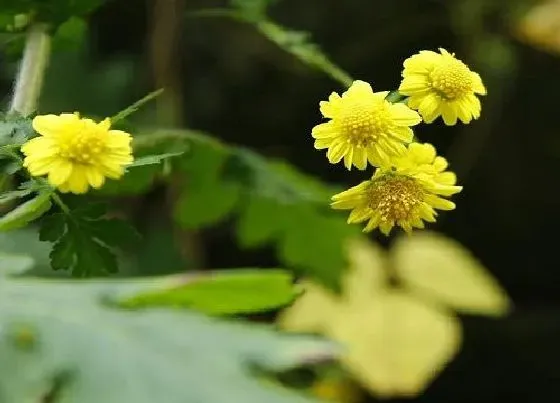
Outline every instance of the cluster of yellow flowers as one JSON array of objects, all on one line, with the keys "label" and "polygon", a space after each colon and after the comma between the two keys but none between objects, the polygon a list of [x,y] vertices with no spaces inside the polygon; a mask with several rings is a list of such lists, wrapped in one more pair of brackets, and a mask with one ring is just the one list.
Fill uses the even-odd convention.
[{"label": "cluster of yellow flowers", "polygon": [[402,75],[403,79],[398,89],[399,93],[407,97],[404,102],[393,103],[387,100],[388,91],[374,92],[369,84],[363,81],[355,81],[341,96],[333,92],[328,100],[320,103],[321,114],[330,121],[315,126],[312,131],[316,149],[327,149],[327,157],[330,163],[336,164],[342,161],[348,170],[354,166],[363,171],[370,163],[375,169],[373,177],[348,190],[333,196],[332,208],[350,210],[348,223],[366,222],[364,233],[378,228],[387,236],[396,224],[409,233],[413,227],[424,228],[424,221],[435,222],[436,210],[453,210],[456,204],[444,198],[461,191],[463,187],[457,186],[455,173],[446,170],[448,164],[445,158],[438,156],[433,145],[416,143],[411,127],[422,122],[433,123],[440,115],[446,125],[454,125],[459,120],[466,124],[480,116],[481,105],[477,95],[486,95],[486,90],[479,75],[469,69],[466,65],[444,49],[439,52],[422,51],[405,60]]}]

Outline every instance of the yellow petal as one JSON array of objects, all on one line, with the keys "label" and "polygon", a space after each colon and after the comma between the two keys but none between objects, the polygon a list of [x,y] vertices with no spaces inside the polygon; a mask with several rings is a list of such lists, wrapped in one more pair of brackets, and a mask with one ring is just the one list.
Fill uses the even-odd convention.
[{"label": "yellow petal", "polygon": [[91,167],[86,167],[86,175],[89,185],[94,188],[100,188],[103,184],[105,180],[105,179],[104,175],[100,172],[98,168],[93,166],[89,166]]},{"label": "yellow petal", "polygon": [[48,137],[55,137],[59,135],[61,131],[67,130],[67,128],[80,122],[80,118],[75,114],[68,114],[54,115],[50,114],[48,115],[38,115],[33,119],[32,124],[33,129],[41,135]]},{"label": "yellow petal", "polygon": [[399,126],[413,126],[419,124],[422,120],[418,113],[402,103],[391,104],[390,109],[391,117],[395,124]]},{"label": "yellow petal", "polygon": [[487,93],[486,89],[479,74],[475,72],[471,72],[472,76],[473,88],[474,92],[479,94],[482,95],[486,95]]},{"label": "yellow petal", "polygon": [[358,97],[369,96],[373,95],[373,91],[371,86],[369,83],[359,80],[355,80],[351,85],[349,89],[343,94],[343,98],[348,97],[354,97],[354,96]]},{"label": "yellow petal", "polygon": [[57,187],[67,181],[72,173],[73,169],[73,165],[70,161],[63,159],[59,158],[50,165],[49,172],[48,180],[51,185]]},{"label": "yellow petal", "polygon": [[77,194],[81,194],[86,193],[89,187],[88,180],[86,174],[86,167],[79,165],[74,165],[71,174],[68,179],[61,187],[61,188],[73,193]]}]

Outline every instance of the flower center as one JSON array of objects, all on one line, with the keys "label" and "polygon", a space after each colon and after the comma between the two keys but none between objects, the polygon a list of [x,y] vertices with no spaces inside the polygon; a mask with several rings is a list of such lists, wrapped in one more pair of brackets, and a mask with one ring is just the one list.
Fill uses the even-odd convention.
[{"label": "flower center", "polygon": [[95,132],[87,131],[82,132],[72,133],[73,137],[62,144],[59,145],[59,152],[61,157],[66,158],[74,162],[84,164],[92,164],[100,154],[104,151],[105,147],[104,141]]},{"label": "flower center", "polygon": [[341,113],[339,121],[341,131],[346,137],[348,142],[359,147],[367,147],[370,143],[378,141],[379,136],[383,135],[389,128],[390,119],[387,112],[384,108],[382,104],[378,106],[374,104],[361,102],[347,105]]},{"label": "flower center", "polygon": [[389,174],[373,180],[368,195],[368,206],[379,213],[382,221],[396,221],[407,220],[411,218],[413,211],[423,200],[424,193],[422,187],[412,178]]},{"label": "flower center", "polygon": [[453,58],[452,60],[448,60],[435,68],[430,74],[431,83],[433,88],[441,94],[445,98],[450,99],[454,99],[472,91],[472,74],[468,67],[462,62]]}]

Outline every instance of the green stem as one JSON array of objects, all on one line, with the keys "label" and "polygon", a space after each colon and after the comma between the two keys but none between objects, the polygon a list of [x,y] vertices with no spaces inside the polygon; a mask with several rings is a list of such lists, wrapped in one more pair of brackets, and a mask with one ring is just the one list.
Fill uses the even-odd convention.
[{"label": "green stem", "polygon": [[70,215],[71,213],[70,209],[69,208],[62,200],[59,195],[55,192],[54,191],[51,195],[51,197],[53,200],[60,208],[65,214]]},{"label": "green stem", "polygon": [[17,112],[24,116],[28,116],[35,111],[42,86],[44,74],[47,66],[50,50],[51,39],[48,33],[48,26],[44,24],[36,24],[31,26],[28,32],[23,56],[15,83],[13,96],[9,110],[11,112]]}]

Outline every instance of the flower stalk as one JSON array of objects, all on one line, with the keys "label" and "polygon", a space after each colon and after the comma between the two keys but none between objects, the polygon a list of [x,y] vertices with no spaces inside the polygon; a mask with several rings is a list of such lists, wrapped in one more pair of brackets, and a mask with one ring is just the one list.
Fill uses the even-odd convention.
[{"label": "flower stalk", "polygon": [[23,57],[20,64],[18,74],[15,82],[13,95],[9,110],[11,112],[16,112],[24,116],[32,114],[36,109],[37,103],[43,83],[44,74],[47,67],[50,53],[51,43],[51,38],[49,34],[47,25],[38,23],[31,26],[28,32]]}]

